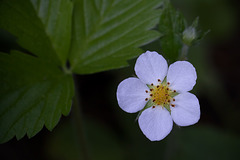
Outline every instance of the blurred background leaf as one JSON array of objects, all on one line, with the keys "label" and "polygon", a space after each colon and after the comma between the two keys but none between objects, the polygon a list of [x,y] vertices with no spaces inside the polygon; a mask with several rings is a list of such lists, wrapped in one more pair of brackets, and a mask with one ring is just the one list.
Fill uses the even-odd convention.
[{"label": "blurred background leaf", "polygon": [[[105,159],[112,159],[121,160],[125,159],[124,149],[121,141],[117,138],[116,134],[102,123],[97,121],[92,118],[87,118],[86,121],[85,127],[88,144],[88,148],[90,153],[90,159],[96,160]],[[76,137],[77,135],[74,126],[74,121],[68,120],[53,133],[48,142],[46,150],[49,155],[51,159],[62,160],[66,159],[71,160],[76,160],[81,159],[82,155],[81,148],[76,142]]]},{"label": "blurred background leaf", "polygon": [[235,0],[210,0],[212,1],[204,0],[184,0],[182,1],[172,0],[173,3],[176,8],[177,9],[181,9],[181,11],[184,15],[186,19],[192,21],[195,17],[199,17],[200,18],[201,28],[202,30],[206,30],[210,29],[212,33],[207,36],[213,38],[213,42],[219,42],[223,40],[224,39],[226,40],[230,38],[233,33],[236,32],[236,28],[239,24],[238,16],[239,14],[238,8],[239,4],[239,2]]},{"label": "blurred background leaf", "polygon": [[203,126],[199,125],[199,126],[195,127],[197,126],[186,128],[178,129],[178,133],[175,135],[173,144],[174,144],[173,148],[171,148],[174,153],[174,154],[169,155],[169,159],[174,160],[194,159],[197,160],[208,159],[208,160],[212,159],[225,160],[229,159],[234,160],[240,159],[238,154],[240,145],[239,146],[240,140],[240,138],[236,135],[230,132],[226,132],[226,131],[219,129],[217,129],[213,126]]},{"label": "blurred background leaf", "polygon": [[181,51],[183,45],[182,38],[182,34],[184,30],[187,26],[187,23],[183,15],[174,8],[170,3],[170,2],[166,0],[164,4],[164,7],[161,14],[159,24],[159,30],[162,35],[161,40],[160,38],[161,51],[163,51],[159,53],[163,54],[170,62],[173,62],[177,60]]},{"label": "blurred background leaf", "polygon": [[142,52],[138,47],[154,40],[159,37],[159,33],[155,31],[147,31],[154,27],[158,22],[160,10],[155,9],[161,5],[162,0],[154,0],[150,1],[146,0],[137,0],[133,1],[125,0],[107,0],[109,1],[101,0],[98,1],[94,0],[74,0],[73,27],[73,37],[71,50],[70,61],[73,71],[80,74],[93,73],[110,69],[123,67],[128,65],[126,61],[138,55]]}]

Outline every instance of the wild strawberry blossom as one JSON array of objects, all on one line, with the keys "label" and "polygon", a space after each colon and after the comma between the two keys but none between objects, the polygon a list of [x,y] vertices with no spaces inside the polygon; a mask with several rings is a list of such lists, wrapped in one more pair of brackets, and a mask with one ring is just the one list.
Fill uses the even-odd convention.
[{"label": "wild strawberry blossom", "polygon": [[135,72],[138,78],[133,77],[125,79],[119,85],[117,89],[117,98],[120,108],[129,113],[134,113],[140,111],[138,121],[140,128],[145,136],[152,141],[159,141],[166,137],[172,129],[173,125],[173,121],[179,126],[186,126],[196,124],[200,117],[200,107],[199,102],[196,96],[188,92],[193,89],[197,78],[196,71],[192,64],[186,61],[178,61],[172,64],[168,67],[167,61],[160,55],[156,52],[147,51],[138,57],[135,66]]}]

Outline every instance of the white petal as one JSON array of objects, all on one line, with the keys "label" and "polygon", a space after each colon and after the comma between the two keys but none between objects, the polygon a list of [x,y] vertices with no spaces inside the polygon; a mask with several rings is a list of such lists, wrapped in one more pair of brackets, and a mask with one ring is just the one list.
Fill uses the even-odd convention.
[{"label": "white petal", "polygon": [[156,52],[152,52],[148,51],[138,57],[138,58],[135,65],[135,72],[139,79],[142,81],[146,84],[150,84],[152,83],[156,85],[158,83],[158,79],[161,79],[159,80],[163,81],[167,73],[168,65],[165,59],[160,55]]},{"label": "white petal", "polygon": [[192,90],[193,87],[196,83],[197,76],[196,71],[192,64],[186,61],[178,61],[170,65],[167,76],[167,81],[170,82],[170,88],[175,90],[178,92],[184,92]]},{"label": "white petal", "polygon": [[120,108],[129,113],[133,113],[143,109],[146,104],[147,101],[144,100],[149,97],[149,92],[148,95],[145,91],[150,89],[137,78],[127,78],[120,83],[117,89],[117,98]]},{"label": "white petal", "polygon": [[175,102],[172,104],[175,104],[175,107],[171,107],[171,115],[175,123],[180,126],[185,126],[192,125],[196,123],[197,123],[200,118],[200,107],[199,102],[196,96],[195,95],[188,92],[184,93],[182,93],[174,97],[175,98]]},{"label": "white petal", "polygon": [[154,108],[151,107],[143,111],[138,120],[139,124],[140,127],[143,133],[149,140],[153,141],[157,141],[161,140],[167,136],[170,132],[172,130],[173,122],[170,114],[166,109],[159,106],[157,106]]}]

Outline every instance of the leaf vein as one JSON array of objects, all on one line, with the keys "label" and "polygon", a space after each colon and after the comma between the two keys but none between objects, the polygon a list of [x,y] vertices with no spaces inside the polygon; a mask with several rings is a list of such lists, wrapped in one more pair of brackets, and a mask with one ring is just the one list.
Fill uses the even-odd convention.
[{"label": "leaf vein", "polygon": [[[123,32],[122,33],[122,34],[115,37],[111,40],[107,42],[106,42],[104,46],[100,46],[99,48],[95,47],[93,52],[90,52],[92,53],[87,55],[82,59],[85,59],[89,57],[90,56],[92,56],[97,52],[102,49],[107,47],[107,46],[111,45],[117,41],[118,40],[122,38],[126,35],[134,30],[140,26],[142,25],[140,24],[144,24],[144,23],[149,21],[149,19],[144,19],[146,20],[141,21],[141,23],[139,23],[139,25],[132,26],[131,29],[127,30],[129,31]],[[120,26],[119,26],[117,27],[122,27]]]}]

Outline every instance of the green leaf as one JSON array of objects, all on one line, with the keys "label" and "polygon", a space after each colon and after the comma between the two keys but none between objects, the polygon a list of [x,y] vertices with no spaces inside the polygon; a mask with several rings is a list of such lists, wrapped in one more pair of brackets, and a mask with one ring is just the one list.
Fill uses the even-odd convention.
[{"label": "green leaf", "polygon": [[71,37],[72,9],[73,8],[71,0],[26,0],[22,1],[18,0],[1,0],[0,5],[0,27],[8,31],[12,34],[17,37],[19,45],[27,50],[33,54],[52,63],[65,65],[69,51]]},{"label": "green leaf", "polygon": [[159,10],[155,9],[161,5],[162,0],[107,0],[109,1],[101,0],[74,0],[73,23],[73,36],[70,57],[70,61],[73,71],[81,74],[92,73],[115,68],[123,67],[127,65],[127,60],[140,54],[141,50],[138,47],[154,40],[159,37],[159,33],[155,31],[148,31],[158,23]]},{"label": "green leaf", "polygon": [[73,80],[71,76],[65,74],[54,64],[48,64],[40,59],[17,51],[10,54],[0,53],[0,81],[1,85],[0,96],[0,143],[5,142],[12,138],[16,135],[17,139],[21,139],[27,132],[29,138],[33,136],[41,130],[44,125],[50,130],[54,128],[58,122],[62,114],[67,116],[71,107],[71,100],[73,96]]},{"label": "green leaf", "polygon": [[183,43],[182,40],[182,33],[186,27],[186,22],[182,14],[174,9],[168,1],[167,0],[164,4],[164,9],[163,7],[162,13],[160,17],[159,26],[159,30],[162,35],[163,33],[163,35],[160,40],[160,42],[163,54],[171,61],[176,61],[182,48]]}]

